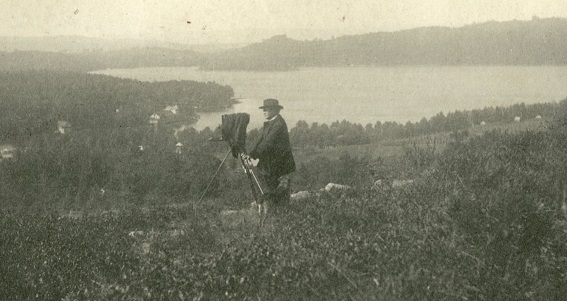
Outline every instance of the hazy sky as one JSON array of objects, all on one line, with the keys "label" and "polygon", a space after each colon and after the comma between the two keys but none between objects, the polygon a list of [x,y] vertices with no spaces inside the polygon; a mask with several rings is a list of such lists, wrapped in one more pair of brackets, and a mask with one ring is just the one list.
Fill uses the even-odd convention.
[{"label": "hazy sky", "polygon": [[439,25],[454,27],[491,20],[529,20],[535,15],[541,18],[552,17],[567,17],[567,1],[559,0],[359,0],[167,0],[0,0],[0,36],[30,36],[81,35],[93,37],[123,37],[153,39],[185,43],[237,43],[258,41],[276,34],[285,34],[296,39],[328,38],[334,36],[382,31],[392,31],[422,26]]}]

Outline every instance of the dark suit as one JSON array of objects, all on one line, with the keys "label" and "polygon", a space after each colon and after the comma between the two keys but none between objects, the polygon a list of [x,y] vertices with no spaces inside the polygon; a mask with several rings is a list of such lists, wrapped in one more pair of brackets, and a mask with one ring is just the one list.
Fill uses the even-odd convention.
[{"label": "dark suit", "polygon": [[292,154],[287,125],[283,118],[278,114],[274,120],[265,122],[261,135],[250,153],[250,156],[255,159],[259,159],[258,168],[274,176],[280,177],[295,171],[296,165]]},{"label": "dark suit", "polygon": [[[265,122],[260,138],[256,142],[249,155],[254,159],[259,159],[258,167],[262,179],[264,183],[264,187],[265,193],[271,194],[276,194],[278,189],[281,184],[278,179],[282,176],[286,175],[295,171],[296,167],[294,159],[292,154],[288,130],[286,123],[279,114],[273,120]],[[283,193],[288,195],[282,197],[289,199],[289,180],[285,185],[285,193]]]}]

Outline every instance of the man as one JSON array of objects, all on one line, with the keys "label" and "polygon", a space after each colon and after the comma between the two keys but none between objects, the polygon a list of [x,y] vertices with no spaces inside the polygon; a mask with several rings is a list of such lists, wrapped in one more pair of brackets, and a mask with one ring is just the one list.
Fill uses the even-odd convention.
[{"label": "man", "polygon": [[278,204],[282,204],[289,201],[290,189],[290,181],[287,175],[295,171],[296,167],[291,148],[288,130],[286,123],[279,113],[283,108],[276,99],[265,99],[260,109],[263,109],[265,120],[262,132],[249,154],[252,159],[259,159],[258,166],[259,173],[263,186],[264,194],[271,203]]}]

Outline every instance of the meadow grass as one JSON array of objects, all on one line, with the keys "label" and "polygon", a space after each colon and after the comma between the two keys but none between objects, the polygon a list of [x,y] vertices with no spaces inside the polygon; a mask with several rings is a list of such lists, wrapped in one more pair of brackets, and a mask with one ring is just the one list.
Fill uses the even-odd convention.
[{"label": "meadow grass", "polygon": [[191,204],[93,213],[74,218],[42,213],[27,214],[23,212],[0,215],[0,259],[0,291],[6,299],[16,300],[562,300],[567,294],[567,230],[564,191],[566,138],[563,134],[530,131],[516,134],[492,132],[470,137],[465,141],[451,142],[435,161],[416,176],[413,184],[401,188],[363,189],[325,193],[293,202],[270,216],[263,228],[249,209],[238,213],[240,218],[228,220],[220,213],[226,209],[248,209],[250,200],[238,193],[225,195],[219,199],[208,199],[194,209]]}]

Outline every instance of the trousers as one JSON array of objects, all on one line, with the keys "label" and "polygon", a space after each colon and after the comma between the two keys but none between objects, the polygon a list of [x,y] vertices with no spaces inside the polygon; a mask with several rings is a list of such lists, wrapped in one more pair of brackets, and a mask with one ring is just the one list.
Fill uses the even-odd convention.
[{"label": "trousers", "polygon": [[274,205],[279,206],[283,206],[288,204],[290,200],[291,190],[291,180],[289,176],[290,175],[286,175],[279,177],[262,170],[259,170],[259,180],[262,186],[264,194],[264,198]]}]

